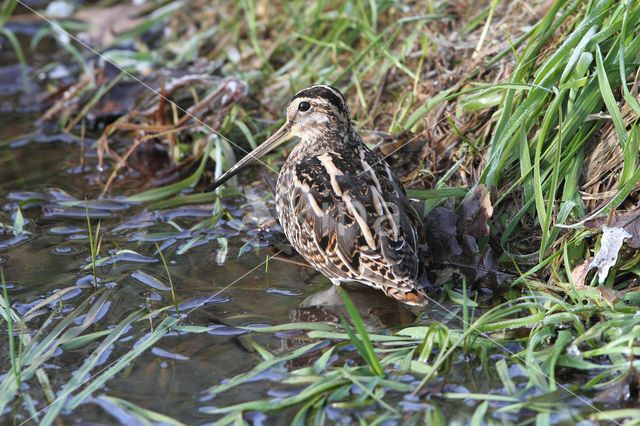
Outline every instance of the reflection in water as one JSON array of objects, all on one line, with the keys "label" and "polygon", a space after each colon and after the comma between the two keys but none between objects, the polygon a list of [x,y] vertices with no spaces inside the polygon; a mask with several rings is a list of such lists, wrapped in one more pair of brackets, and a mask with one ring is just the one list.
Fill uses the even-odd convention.
[{"label": "reflection in water", "polygon": [[[340,285],[353,303],[367,330],[376,331],[413,323],[416,319],[416,315],[411,312],[407,306],[386,296],[380,291],[357,283]],[[295,308],[289,310],[289,318],[291,322],[302,322],[325,323],[339,325],[341,322],[340,317],[344,318],[350,323],[350,317],[338,287],[329,283],[327,288],[309,295]],[[275,333],[279,337],[283,339],[279,352],[287,353],[314,341],[303,332],[296,330],[284,333]],[[323,353],[324,345],[287,362],[287,368],[294,369],[312,365]],[[342,355],[356,363],[363,362],[355,351],[348,351]],[[329,345],[329,340],[324,342]]]},{"label": "reflection in water", "polygon": [[[405,305],[387,297],[381,291],[359,284],[343,284],[342,286],[354,305],[368,330],[375,331],[382,329],[411,324],[415,321],[416,317]],[[340,323],[340,316],[350,318],[337,286],[331,285],[325,290],[317,292],[304,299],[298,308],[290,310],[290,318],[292,322],[315,322]]]}]

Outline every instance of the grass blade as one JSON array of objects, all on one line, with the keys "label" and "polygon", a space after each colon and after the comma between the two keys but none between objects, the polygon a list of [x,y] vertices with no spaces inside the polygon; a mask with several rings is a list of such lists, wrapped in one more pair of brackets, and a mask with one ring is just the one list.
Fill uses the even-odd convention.
[{"label": "grass blade", "polygon": [[341,319],[342,323],[354,344],[367,362],[372,373],[379,376],[383,376],[385,374],[374,348],[369,337],[363,322],[351,300],[346,294],[342,288],[339,288],[347,310],[354,325],[358,333],[359,338],[355,335],[342,316]]}]

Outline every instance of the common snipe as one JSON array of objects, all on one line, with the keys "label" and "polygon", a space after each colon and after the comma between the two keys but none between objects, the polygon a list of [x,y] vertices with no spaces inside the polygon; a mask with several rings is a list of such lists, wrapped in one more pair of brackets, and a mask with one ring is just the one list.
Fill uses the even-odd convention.
[{"label": "common snipe", "polygon": [[422,227],[420,220],[407,199],[403,186],[383,158],[368,148],[352,124],[345,98],[335,87],[324,85],[314,85],[298,92],[288,103],[286,123],[267,140],[207,187],[207,192],[215,189],[250,163],[295,135],[300,139],[281,169],[276,185],[276,208],[279,221],[287,237],[296,250],[315,268],[337,285],[345,281],[357,281],[381,290],[387,295],[410,305],[424,305],[428,299],[421,285],[426,279],[419,257],[419,237]]}]

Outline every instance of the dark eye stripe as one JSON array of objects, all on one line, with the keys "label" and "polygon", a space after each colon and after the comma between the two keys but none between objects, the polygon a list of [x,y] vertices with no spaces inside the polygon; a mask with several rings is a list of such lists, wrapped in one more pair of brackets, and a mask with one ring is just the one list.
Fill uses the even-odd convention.
[{"label": "dark eye stripe", "polygon": [[[322,98],[327,100],[333,105],[340,111],[344,111],[345,109],[344,99],[339,90],[330,86],[325,86],[319,85],[317,86],[312,86],[299,92],[293,97],[291,101],[301,97],[312,98]],[[339,94],[340,96],[336,95]]]}]

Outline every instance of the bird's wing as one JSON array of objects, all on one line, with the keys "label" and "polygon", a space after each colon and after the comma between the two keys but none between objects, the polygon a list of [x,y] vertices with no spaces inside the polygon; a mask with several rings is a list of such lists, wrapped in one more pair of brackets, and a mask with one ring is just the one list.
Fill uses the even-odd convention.
[{"label": "bird's wing", "polygon": [[419,274],[418,237],[411,216],[407,209],[410,205],[391,170],[377,155],[363,146],[359,153],[352,150],[327,152],[300,162],[295,167],[295,183],[291,200],[291,207],[301,231],[301,242],[309,247],[305,256],[317,268],[330,277],[344,277],[368,281],[373,284],[386,282],[404,293],[412,290]]}]

